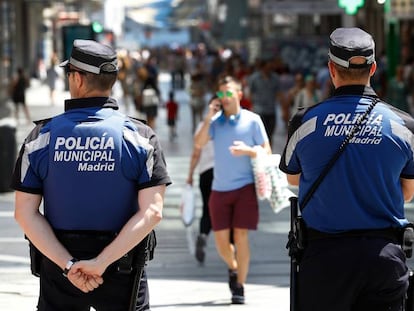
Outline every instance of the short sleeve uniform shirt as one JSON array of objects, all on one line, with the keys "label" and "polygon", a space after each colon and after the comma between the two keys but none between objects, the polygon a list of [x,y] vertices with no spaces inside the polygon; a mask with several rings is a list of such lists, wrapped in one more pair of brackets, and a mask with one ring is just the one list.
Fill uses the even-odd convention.
[{"label": "short sleeve uniform shirt", "polygon": [[[349,143],[344,151],[316,190],[303,212],[303,216],[308,226],[321,231],[332,233],[356,229],[375,229],[391,227],[399,227],[407,223],[404,213],[404,201],[399,178],[414,179],[414,162],[413,158],[414,142],[414,123],[411,116],[381,101],[375,106]],[[370,87],[358,86],[349,86],[336,89],[334,96],[311,108],[303,110],[296,114],[290,123],[288,141],[282,156],[280,169],[289,174],[301,174],[299,188],[299,202],[301,202],[308,191],[340,146],[359,118],[368,108],[377,97],[375,93]]]},{"label": "short sleeve uniform shirt", "polygon": [[141,122],[129,118],[118,112],[115,99],[100,98],[73,99],[65,101],[65,113],[39,123],[25,140],[20,152],[14,173],[12,187],[20,191],[44,195],[44,214],[54,229],[69,230],[87,230],[118,231],[138,209],[137,195],[139,190],[148,187],[170,183],[162,150],[156,137],[152,130]]}]

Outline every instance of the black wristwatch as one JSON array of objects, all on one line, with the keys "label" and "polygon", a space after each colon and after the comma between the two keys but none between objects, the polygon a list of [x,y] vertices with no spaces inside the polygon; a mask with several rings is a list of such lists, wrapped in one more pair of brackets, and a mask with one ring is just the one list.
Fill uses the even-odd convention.
[{"label": "black wristwatch", "polygon": [[72,259],[68,261],[64,269],[63,274],[64,277],[67,277],[68,273],[73,265],[75,263],[80,260],[73,258]]}]

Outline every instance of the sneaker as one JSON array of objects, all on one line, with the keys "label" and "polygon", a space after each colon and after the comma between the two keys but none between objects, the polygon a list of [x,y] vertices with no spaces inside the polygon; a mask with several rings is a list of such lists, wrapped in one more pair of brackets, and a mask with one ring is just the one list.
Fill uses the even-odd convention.
[{"label": "sneaker", "polygon": [[244,290],[244,286],[238,283],[237,284],[233,291],[231,300],[232,304],[243,304],[245,303]]},{"label": "sneaker", "polygon": [[196,243],[196,247],[195,256],[198,262],[199,261],[200,263],[204,263],[205,257],[205,251],[204,249],[206,245],[206,236],[204,235],[199,235],[197,238]]},{"label": "sneaker", "polygon": [[237,286],[237,270],[228,269],[229,279],[229,287],[232,294]]}]

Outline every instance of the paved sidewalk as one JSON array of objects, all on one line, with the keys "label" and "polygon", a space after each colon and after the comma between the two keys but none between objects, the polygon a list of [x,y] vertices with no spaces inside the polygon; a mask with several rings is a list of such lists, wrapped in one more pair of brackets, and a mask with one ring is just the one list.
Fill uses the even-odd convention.
[{"label": "paved sidewalk", "polygon": [[[227,269],[215,250],[213,236],[209,236],[205,266],[200,266],[196,261],[193,254],[194,241],[198,228],[198,221],[194,222],[192,226],[186,228],[181,221],[179,210],[181,192],[187,174],[192,145],[191,123],[187,94],[182,91],[176,94],[180,106],[178,126],[178,140],[169,141],[164,108],[160,108],[156,130],[164,150],[168,168],[174,184],[167,189],[165,204],[164,217],[157,230],[158,243],[154,260],[150,262],[147,269],[150,289],[152,310],[204,310],[211,308],[218,311],[231,309],[240,310],[272,310],[285,311],[289,310],[289,260],[285,247],[289,221],[288,210],[275,215],[268,206],[261,206],[261,220],[258,231],[251,233],[251,264],[248,280],[245,288],[246,294],[246,305],[230,305],[230,294],[227,283]],[[13,218],[14,193],[0,193],[0,296],[0,310],[26,311],[35,309],[38,292],[38,279],[30,275],[27,243]],[[70,95],[61,88],[58,92],[55,106],[49,105],[48,88],[34,81],[28,92],[28,104],[34,120],[52,116],[63,111],[63,99]],[[19,146],[32,127],[25,124],[23,116],[17,132],[17,141]],[[161,90],[165,96],[168,91],[168,78],[164,74],[161,78]],[[118,99],[119,91],[115,90],[115,95]],[[125,107],[121,101],[121,109],[125,111]],[[200,208],[197,212],[197,218],[201,213]],[[281,146],[284,139],[279,138]]]},{"label": "paved sidewalk", "polygon": [[[192,143],[190,130],[188,98],[182,91],[177,98],[180,102],[180,119],[178,123],[179,138],[175,141],[168,140],[168,130],[165,120],[165,110],[161,108],[157,123],[157,131],[164,149],[169,171],[174,183],[167,189],[164,218],[157,229],[158,243],[154,259],[147,267],[151,297],[152,311],[184,310],[193,311],[210,309],[215,311],[232,310],[289,311],[289,259],[285,247],[289,225],[289,210],[284,210],[275,215],[268,206],[261,206],[259,229],[250,234],[251,250],[251,263],[246,288],[246,305],[230,305],[230,294],[227,283],[227,269],[217,254],[211,235],[208,241],[206,262],[204,266],[199,265],[192,254],[198,223],[194,222],[191,227],[184,227],[180,218],[179,209],[181,190],[185,183]],[[27,243],[13,218],[14,194],[10,193],[0,193],[0,310],[26,311],[35,309],[38,292],[38,279],[30,275]],[[33,83],[29,93],[33,100],[28,104],[34,118],[42,118],[54,115],[63,111],[63,98],[68,98],[67,92],[59,92],[60,102],[55,106],[49,106],[47,88]],[[21,143],[31,126],[23,125],[18,130],[18,143]],[[273,152],[279,152],[284,140],[284,133],[275,136],[276,146]],[[414,220],[413,204],[407,204],[407,218]],[[165,94],[167,79],[162,86]],[[414,267],[413,260],[409,260],[409,266]],[[197,217],[202,213],[198,208]]]}]

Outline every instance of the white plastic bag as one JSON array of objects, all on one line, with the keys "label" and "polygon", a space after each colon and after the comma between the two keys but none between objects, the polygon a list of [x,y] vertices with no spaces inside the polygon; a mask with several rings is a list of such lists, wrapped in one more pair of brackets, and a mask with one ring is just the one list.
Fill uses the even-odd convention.
[{"label": "white plastic bag", "polygon": [[251,159],[254,175],[257,196],[259,200],[264,200],[268,201],[273,211],[277,213],[290,205],[289,197],[296,195],[288,188],[287,176],[278,168],[281,158],[280,154],[272,154],[270,155],[266,154],[263,148],[257,148],[257,157]]},{"label": "white plastic bag", "polygon": [[181,213],[181,217],[183,222],[186,227],[191,225],[194,220],[195,216],[195,196],[193,187],[189,184],[186,184],[182,192],[180,211]]},{"label": "white plastic bag", "polygon": [[159,104],[159,98],[154,88],[147,88],[142,91],[142,106],[145,107],[154,106],[158,106]]}]

